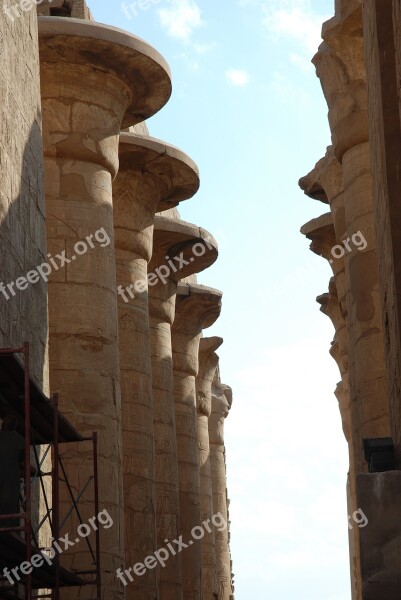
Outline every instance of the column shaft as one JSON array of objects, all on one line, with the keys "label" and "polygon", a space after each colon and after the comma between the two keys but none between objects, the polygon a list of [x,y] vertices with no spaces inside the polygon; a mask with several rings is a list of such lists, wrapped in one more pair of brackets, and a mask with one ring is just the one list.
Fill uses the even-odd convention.
[{"label": "column shaft", "polygon": [[212,410],[209,422],[211,472],[213,491],[213,506],[214,514],[220,513],[227,524],[227,528],[220,528],[215,531],[215,541],[218,584],[218,600],[230,600],[232,594],[231,571],[231,559],[229,547],[228,513],[226,468],[224,438],[224,421],[228,414],[231,403],[230,389],[222,386],[216,377],[212,389]]},{"label": "column shaft", "polygon": [[[182,533],[180,522],[179,482],[174,394],[174,385],[171,328],[174,321],[177,289],[179,279],[204,269],[212,264],[217,258],[217,246],[215,240],[206,232],[190,224],[177,219],[157,215],[155,222],[153,256],[149,266],[150,278],[159,270],[166,274],[163,280],[158,278],[156,284],[149,287],[153,385],[155,441],[156,447],[155,467],[156,479],[157,531],[159,546],[163,546],[166,539],[177,539]],[[182,600],[183,594],[181,561],[182,552],[170,558],[165,568],[161,568],[159,573],[161,600]],[[178,267],[177,256],[185,267],[176,268],[174,262]],[[196,256],[192,249],[196,247],[198,251]]]},{"label": "column shaft", "polygon": [[[212,477],[211,466],[209,430],[209,420],[212,408],[212,383],[217,367],[219,358],[214,351],[220,346],[223,340],[219,338],[203,338],[200,343],[199,364],[199,372],[196,382],[197,395],[198,437],[200,464],[200,505],[202,522],[210,522],[214,514]],[[218,593],[217,572],[216,563],[215,532],[213,528],[211,533],[207,533],[202,540],[202,556],[203,590],[206,598],[214,598]]]},{"label": "column shaft", "polygon": [[401,214],[399,208],[399,182],[401,147],[400,101],[399,83],[401,72],[400,56],[401,46],[399,41],[400,23],[400,8],[397,2],[372,0],[372,2],[363,2],[364,18],[364,41],[367,76],[369,123],[369,133],[371,141],[371,158],[374,190],[373,199],[376,226],[377,250],[382,308],[382,319],[385,329],[385,353],[391,424],[391,433],[396,446],[397,462],[401,465],[401,405],[400,401],[401,385],[401,317],[400,312],[401,268],[399,257],[401,246]]},{"label": "column shaft", "polygon": [[[60,394],[60,408],[84,436],[97,430],[99,442],[99,506],[108,511],[114,526],[101,529],[102,596],[108,599],[124,597],[123,586],[115,574],[124,562],[121,420],[121,407],[115,255],[113,230],[112,181],[118,170],[118,138],[121,128],[130,126],[152,115],[164,105],[172,90],[167,66],[157,52],[135,36],[100,24],[61,18],[40,17],[39,24],[44,140],[46,167],[46,203],[48,248],[52,270],[49,279],[50,375],[51,390]],[[63,452],[74,496],[78,495],[93,472],[92,451],[67,448]],[[64,563],[79,571],[93,569],[93,561],[82,541],[63,557]],[[78,504],[84,522],[94,516],[94,498],[88,489]],[[61,486],[62,514],[66,515],[71,503],[68,492]],[[74,539],[78,520],[74,516],[68,522],[68,531]]]},{"label": "column shaft", "polygon": [[[50,379],[52,391],[59,393],[61,409],[83,435],[91,435],[93,430],[99,432],[99,489],[101,508],[108,510],[114,522],[114,526],[102,533],[102,562],[104,595],[108,598],[122,597],[121,585],[115,581],[115,571],[122,563],[123,553],[121,513],[122,508],[120,396],[115,262],[113,238],[112,175],[113,162],[117,160],[116,127],[122,119],[125,109],[126,87],[116,79],[110,79],[102,95],[94,94],[96,86],[82,86],[82,79],[91,81],[91,72],[82,68],[77,72],[65,65],[62,73],[50,67],[42,69],[43,108],[44,114],[47,229],[48,252],[53,257],[64,252],[69,262],[64,268],[53,272],[49,277]],[[73,491],[77,496],[92,474],[91,451],[65,450]],[[70,568],[89,568],[87,550],[84,544],[76,544]],[[81,514],[87,519],[94,516],[93,496],[86,494],[80,501]],[[84,145],[99,134],[100,126],[104,140],[97,153],[89,152]],[[62,513],[66,514],[71,501],[66,490],[62,487]],[[91,235],[93,247],[86,243],[87,251],[80,257],[81,246],[76,244]],[[67,526],[73,532],[78,523],[75,516]],[[93,236],[99,231],[100,245]],[[65,95],[64,89],[70,91],[70,101]],[[100,105],[93,104],[96,96]]]},{"label": "column shaft", "polygon": [[366,251],[347,254],[345,258],[348,293],[349,378],[352,421],[352,440],[354,451],[356,472],[366,471],[366,463],[363,453],[363,438],[386,437],[389,433],[389,416],[384,358],[384,345],[379,292],[372,194],[372,178],[370,164],[370,148],[367,142],[353,147],[344,154],[343,161],[345,209],[348,237],[361,230],[367,242]]},{"label": "column shaft", "polygon": [[[122,382],[125,508],[126,512],[126,559],[128,568],[144,560],[173,533],[176,539],[178,491],[174,433],[175,424],[167,414],[173,410],[171,364],[165,364],[172,361],[168,332],[174,313],[174,305],[167,297],[166,306],[157,311],[155,327],[151,328],[149,314],[149,292],[158,280],[157,274],[148,277],[148,265],[152,256],[155,213],[173,207],[196,192],[199,186],[199,178],[196,166],[182,151],[147,136],[123,132],[120,137],[120,172],[114,185],[117,279],[119,300],[120,346]],[[132,581],[127,591],[128,597],[143,599],[145,592],[153,600],[160,588],[161,600],[180,600],[180,557],[170,559],[165,568],[148,569],[145,575]],[[152,352],[154,356],[154,380],[162,385],[162,390],[152,387]],[[159,526],[156,520],[159,506]],[[165,292],[165,279],[161,288]],[[174,296],[176,283],[171,290]],[[161,352],[161,362],[156,358]],[[156,497],[157,483],[160,487]],[[172,529],[166,532],[170,523]]]},{"label": "column shaft", "polygon": [[[151,340],[153,383],[154,423],[156,454],[155,472],[156,476],[157,541],[159,546],[165,545],[165,540],[177,539],[180,534],[180,515],[178,469],[175,415],[171,333],[171,324],[151,316]],[[171,556],[165,568],[159,570],[161,600],[182,600],[182,586],[181,553],[175,556]]]},{"label": "column shaft", "polygon": [[[201,523],[200,504],[200,486],[199,453],[197,433],[196,398],[196,391],[195,384],[196,370],[191,370],[190,366],[184,364],[174,370],[174,390],[176,417],[176,426],[179,478],[180,513],[181,531],[185,542],[191,539],[191,529]],[[201,600],[202,594],[201,566],[202,562],[200,541],[194,541],[193,545],[184,552],[182,558],[184,600]],[[196,356],[200,338],[200,333],[187,346],[192,346],[192,356]],[[178,362],[174,353],[174,365]],[[185,342],[181,338],[180,343],[181,347]],[[173,349],[177,343],[175,338]]]},{"label": "column shaft", "polygon": [[203,596],[202,557],[200,540],[192,539],[191,529],[200,525],[200,468],[196,396],[196,377],[198,373],[198,355],[202,329],[211,325],[219,316],[221,308],[221,294],[215,290],[192,284],[180,287],[180,293],[177,297],[176,316],[172,331],[174,375],[174,392],[175,400],[177,445],[179,476],[181,530],[184,540],[193,542],[182,556],[183,582],[184,600],[201,600]]},{"label": "column shaft", "polygon": [[[127,569],[142,561],[154,552],[157,546],[156,539],[155,462],[150,333],[147,283],[147,267],[152,248],[153,220],[159,201],[159,193],[151,186],[146,186],[138,172],[130,173],[122,171],[117,178],[114,187],[116,248],[117,283],[119,291],[118,308],[120,345],[122,410],[124,492],[125,508],[125,561]],[[126,587],[127,598],[142,600],[152,600],[157,597],[157,569],[147,569],[144,575],[137,577]],[[126,292],[122,294],[120,290],[131,290]]]}]

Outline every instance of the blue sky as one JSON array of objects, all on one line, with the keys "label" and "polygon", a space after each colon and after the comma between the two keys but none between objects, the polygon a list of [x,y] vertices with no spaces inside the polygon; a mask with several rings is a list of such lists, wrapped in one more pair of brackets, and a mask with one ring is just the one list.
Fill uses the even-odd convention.
[{"label": "blue sky", "polygon": [[326,291],[331,273],[326,262],[309,251],[308,242],[299,232],[301,225],[327,210],[324,204],[307,199],[296,184],[324,154],[330,139],[324,99],[310,60],[319,43],[321,23],[333,14],[335,0],[152,0],[146,10],[129,10],[129,19],[118,1],[88,0],[96,20],[129,30],[155,46],[169,62],[173,77],[173,95],[167,106],[148,122],[151,134],[183,149],[199,164],[202,188],[195,198],[180,205],[182,218],[206,228],[218,238],[221,248],[219,261],[199,278],[200,282],[224,290],[223,314],[207,335],[221,335],[226,341],[220,350],[222,378],[234,388],[234,404],[226,425],[229,489],[231,500],[232,548],[236,581],[236,600],[350,600],[345,492],[348,454],[333,390],[340,375],[328,352],[333,333],[331,322],[320,312],[314,297]]}]

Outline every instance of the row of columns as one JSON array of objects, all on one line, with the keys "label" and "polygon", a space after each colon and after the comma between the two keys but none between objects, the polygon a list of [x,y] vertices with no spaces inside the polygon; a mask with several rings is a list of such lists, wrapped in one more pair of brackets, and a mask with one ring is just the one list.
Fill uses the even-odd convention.
[{"label": "row of columns", "polygon": [[[94,23],[40,17],[39,22],[42,99],[46,180],[47,240],[49,257],[65,256],[64,267],[49,274],[50,380],[52,392],[59,392],[61,409],[83,435],[99,431],[100,507],[109,510],[114,526],[101,531],[102,597],[141,600],[229,600],[233,594],[228,533],[213,531],[169,559],[165,568],[148,568],[142,576],[125,576],[129,583],[125,589],[115,571],[132,567],[174,539],[191,540],[191,530],[218,511],[228,521],[222,423],[231,405],[231,395],[218,380],[214,397],[211,388],[219,360],[215,353],[221,338],[203,338],[203,330],[215,323],[221,311],[221,291],[182,281],[211,266],[217,258],[217,242],[204,229],[162,214],[198,192],[199,172],[191,159],[172,145],[124,130],[152,116],[168,101],[171,91],[169,68],[162,57],[142,40],[122,31]],[[68,460],[72,490],[77,494],[91,474],[90,452],[68,448],[63,454]],[[64,559],[71,569],[90,569],[84,544],[78,545]],[[93,500],[87,494],[79,501],[83,518],[93,516]],[[67,513],[70,498],[62,491],[62,513]],[[79,524],[72,519],[68,526],[71,530]],[[86,251],[80,251],[85,239]]]},{"label": "row of columns", "polygon": [[[332,319],[336,332],[332,353],[337,361],[342,377],[336,391],[343,420],[343,427],[349,446],[350,467],[348,487],[349,515],[358,509],[357,474],[368,472],[363,449],[363,439],[386,437],[390,434],[384,359],[384,342],[379,291],[369,138],[366,79],[363,49],[362,8],[360,2],[345,3],[339,2],[335,17],[323,25],[323,42],[313,60],[328,106],[333,145],[328,149],[326,156],[301,183],[301,188],[313,198],[318,190],[331,209],[323,231],[319,222],[305,226],[302,232],[312,240],[321,236],[317,245],[318,253],[330,261],[334,277],[330,284],[329,293],[324,300],[322,310]],[[350,533],[350,559],[353,599],[362,598],[360,531],[355,527]],[[362,251],[352,244],[352,239],[360,231],[367,243]],[[335,258],[331,251],[336,244],[344,247],[343,257]],[[350,240],[351,251],[344,246],[344,240]]]},{"label": "row of columns", "polygon": [[[324,24],[322,32],[323,42],[313,60],[328,105],[332,142],[325,156],[308,175],[300,180],[300,186],[307,195],[328,205],[330,212],[306,224],[301,231],[312,241],[311,250],[329,260],[333,273],[328,292],[318,298],[322,311],[330,317],[335,327],[335,336],[330,352],[340,368],[341,379],[336,391],[349,450],[350,466],[347,488],[349,514],[361,507],[368,513],[369,527],[363,528],[354,527],[350,532],[350,547],[352,594],[354,600],[368,600],[379,597],[393,597],[399,587],[400,573],[396,558],[399,553],[391,551],[401,540],[398,526],[383,534],[385,526],[384,505],[389,513],[399,516],[397,492],[401,479],[396,475],[370,474],[364,452],[364,439],[394,437],[398,457],[399,398],[395,401],[399,368],[394,349],[399,346],[399,333],[396,324],[393,283],[398,267],[392,263],[393,251],[389,236],[393,228],[395,241],[399,235],[396,211],[388,213],[384,194],[397,191],[397,205],[399,201],[399,168],[386,152],[386,148],[395,147],[395,137],[400,128],[394,41],[392,17],[397,17],[396,4],[389,0],[378,2],[355,0],[337,0],[335,17]],[[365,247],[357,247],[362,236]],[[384,96],[390,104],[383,109]],[[384,129],[393,118],[393,127]]]}]

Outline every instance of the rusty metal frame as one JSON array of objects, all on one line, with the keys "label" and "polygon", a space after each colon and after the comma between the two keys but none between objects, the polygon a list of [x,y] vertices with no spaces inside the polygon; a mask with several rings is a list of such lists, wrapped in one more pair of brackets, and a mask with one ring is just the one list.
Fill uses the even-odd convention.
[{"label": "rusty metal frame", "polygon": [[[8,515],[0,515],[0,533],[11,533],[24,532],[25,550],[25,560],[30,562],[32,557],[32,540],[35,535],[32,529],[31,509],[32,505],[31,480],[31,442],[35,442],[31,435],[31,409],[30,388],[29,343],[25,342],[22,347],[14,348],[0,348],[0,357],[18,354],[23,355],[24,385],[24,400],[25,420],[24,424],[25,442],[24,488],[25,492],[25,504],[23,513]],[[35,448],[35,458],[38,469],[34,479],[39,478],[42,492],[45,499],[46,514],[40,523],[36,533],[40,530],[46,520],[50,521],[53,539],[58,540],[60,536],[60,512],[59,508],[60,488],[60,482],[59,467],[61,466],[67,486],[71,494],[72,510],[76,512],[82,524],[78,506],[79,499],[88,486],[90,480],[78,497],[74,499],[60,455],[58,394],[52,396],[53,412],[53,439],[51,444],[53,448],[52,469],[50,473],[42,473],[38,455]],[[96,538],[95,552],[87,541],[95,567],[92,571],[81,572],[81,574],[92,574],[96,577],[89,581],[85,581],[82,585],[96,585],[97,600],[101,599],[101,564],[100,557],[101,553],[99,523],[97,519],[99,512],[98,457],[98,434],[94,432],[91,437],[81,438],[80,443],[92,441],[93,467],[93,472],[94,498],[96,521],[95,540]],[[52,598],[52,600],[60,600],[60,554],[56,552],[53,560],[55,567],[55,582],[52,594],[32,595],[32,574],[27,574],[24,581],[13,586],[16,590],[17,585],[24,585],[25,591],[25,600],[38,600],[42,598]],[[52,508],[49,507],[43,479],[50,476],[52,481]],[[12,518],[23,520],[23,525],[13,527],[1,528],[1,521]]]}]

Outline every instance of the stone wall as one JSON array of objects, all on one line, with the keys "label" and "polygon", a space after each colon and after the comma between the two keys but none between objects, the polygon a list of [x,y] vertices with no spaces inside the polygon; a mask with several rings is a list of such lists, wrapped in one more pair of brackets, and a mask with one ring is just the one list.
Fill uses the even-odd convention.
[{"label": "stone wall", "polygon": [[[47,285],[43,280],[19,290],[11,285],[47,260],[45,221],[42,136],[41,129],[41,109],[36,15],[33,10],[13,20],[0,12],[0,252],[0,282],[2,286],[0,296],[0,347],[19,347],[27,340],[30,344],[30,365],[31,375],[45,393],[49,393],[48,372],[48,346]],[[32,519],[35,528],[46,512],[38,481],[32,488]],[[39,533],[40,544],[46,546],[51,535],[46,523]],[[48,498],[52,498],[50,481],[47,477],[44,482]],[[49,456],[43,464],[43,469],[49,472],[51,465]],[[32,455],[31,462],[36,464]]]},{"label": "stone wall", "polygon": [[[46,243],[41,122],[41,113],[36,13],[32,11],[12,20],[2,12],[0,16],[0,126],[0,283],[11,284],[47,259]],[[47,285],[41,280],[23,290],[13,289],[13,294],[8,288],[0,294],[0,347],[19,346],[25,341],[31,342],[31,368],[36,381],[47,390]]]},{"label": "stone wall", "polygon": [[393,27],[393,6],[391,0],[384,2],[364,2],[364,29],[368,95],[370,118],[371,159],[374,187],[374,201],[382,307],[382,319],[384,326],[385,351],[391,420],[393,437],[396,444],[398,463],[401,464],[401,435],[400,420],[401,416],[399,399],[401,391],[401,337],[398,293],[401,286],[401,266],[398,258],[401,247],[401,215],[399,209],[399,174],[401,166],[401,132],[398,88],[400,67],[399,18],[399,2],[394,3],[395,10]]}]

